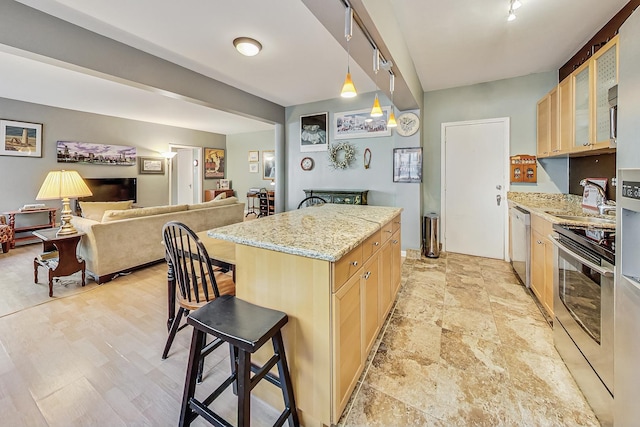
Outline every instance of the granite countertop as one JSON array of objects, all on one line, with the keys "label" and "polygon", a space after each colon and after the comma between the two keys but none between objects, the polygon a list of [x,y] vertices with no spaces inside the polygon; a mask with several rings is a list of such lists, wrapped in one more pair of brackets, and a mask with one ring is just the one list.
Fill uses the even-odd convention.
[{"label": "granite countertop", "polygon": [[213,238],[231,241],[235,243],[333,262],[338,260],[401,212],[401,208],[360,205],[325,204],[286,212],[250,221],[230,225],[210,230],[206,233]]},{"label": "granite countertop", "polygon": [[[546,220],[555,224],[565,224],[577,227],[605,229],[615,229],[615,216],[605,215],[601,215],[596,212],[592,213],[584,211],[582,207],[582,197],[571,194],[547,193],[521,192],[508,192],[507,196],[509,203],[523,208],[527,210],[531,213],[541,217]],[[560,218],[554,215],[564,215],[580,217],[590,217],[613,220],[613,223],[595,223],[586,221],[572,220]]]}]

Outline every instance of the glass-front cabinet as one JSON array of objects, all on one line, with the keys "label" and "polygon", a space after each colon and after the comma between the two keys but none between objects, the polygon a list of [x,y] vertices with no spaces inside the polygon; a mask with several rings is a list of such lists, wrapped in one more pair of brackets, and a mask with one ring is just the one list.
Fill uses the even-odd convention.
[{"label": "glass-front cabinet", "polygon": [[594,66],[595,74],[594,78],[595,84],[595,135],[594,148],[605,148],[609,147],[610,141],[610,121],[608,95],[609,89],[617,84],[618,80],[617,53],[617,39],[611,42],[594,56]]},{"label": "glass-front cabinet", "polygon": [[550,157],[565,154],[579,153],[592,150],[608,150],[610,146],[610,119],[608,95],[609,89],[618,83],[618,36],[615,36],[548,94],[538,102],[537,109],[538,114],[537,131],[537,153],[538,157]]},{"label": "glass-front cabinet", "polygon": [[578,151],[590,149],[591,135],[591,112],[590,108],[591,102],[590,77],[591,65],[589,62],[582,65],[572,76],[574,80],[574,147],[573,151]]}]

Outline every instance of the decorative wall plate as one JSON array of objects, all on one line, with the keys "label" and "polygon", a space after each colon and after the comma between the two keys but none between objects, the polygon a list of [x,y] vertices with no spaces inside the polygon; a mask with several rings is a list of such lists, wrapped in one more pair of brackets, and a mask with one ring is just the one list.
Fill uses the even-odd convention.
[{"label": "decorative wall plate", "polygon": [[410,136],[414,134],[418,131],[420,125],[420,121],[419,117],[415,114],[410,112],[399,114],[397,121],[397,125],[396,131],[399,135],[404,136]]},{"label": "decorative wall plate", "polygon": [[313,159],[309,157],[304,157],[301,161],[301,167],[304,171],[308,171],[312,169],[313,169],[314,163]]}]

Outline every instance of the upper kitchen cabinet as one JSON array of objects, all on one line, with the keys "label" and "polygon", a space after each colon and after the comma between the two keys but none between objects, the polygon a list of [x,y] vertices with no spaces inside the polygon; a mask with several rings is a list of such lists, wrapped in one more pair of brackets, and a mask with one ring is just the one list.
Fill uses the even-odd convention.
[{"label": "upper kitchen cabinet", "polygon": [[617,84],[618,64],[618,37],[616,36],[577,69],[548,94],[537,103],[538,121],[537,125],[538,157],[549,157],[566,154],[586,154],[595,150],[610,149],[609,130],[609,113],[608,92],[611,87]]}]

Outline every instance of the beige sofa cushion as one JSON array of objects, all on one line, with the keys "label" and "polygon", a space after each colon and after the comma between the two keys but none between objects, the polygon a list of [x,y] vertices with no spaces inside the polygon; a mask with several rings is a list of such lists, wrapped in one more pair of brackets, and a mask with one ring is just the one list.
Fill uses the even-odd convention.
[{"label": "beige sofa cushion", "polygon": [[80,209],[81,207],[82,217],[93,220],[97,221],[101,221],[106,210],[126,210],[131,209],[133,203],[132,199],[128,201],[106,202],[91,202],[79,201]]},{"label": "beige sofa cushion", "polygon": [[220,206],[228,205],[233,204],[238,202],[237,197],[227,197],[229,198],[218,200],[214,200],[207,202],[197,204],[189,205],[187,210],[194,210],[203,209]]},{"label": "beige sofa cushion", "polygon": [[186,211],[188,206],[187,205],[163,206],[143,208],[124,210],[109,210],[105,211],[101,222],[103,223],[127,219],[143,217],[175,212]]}]

